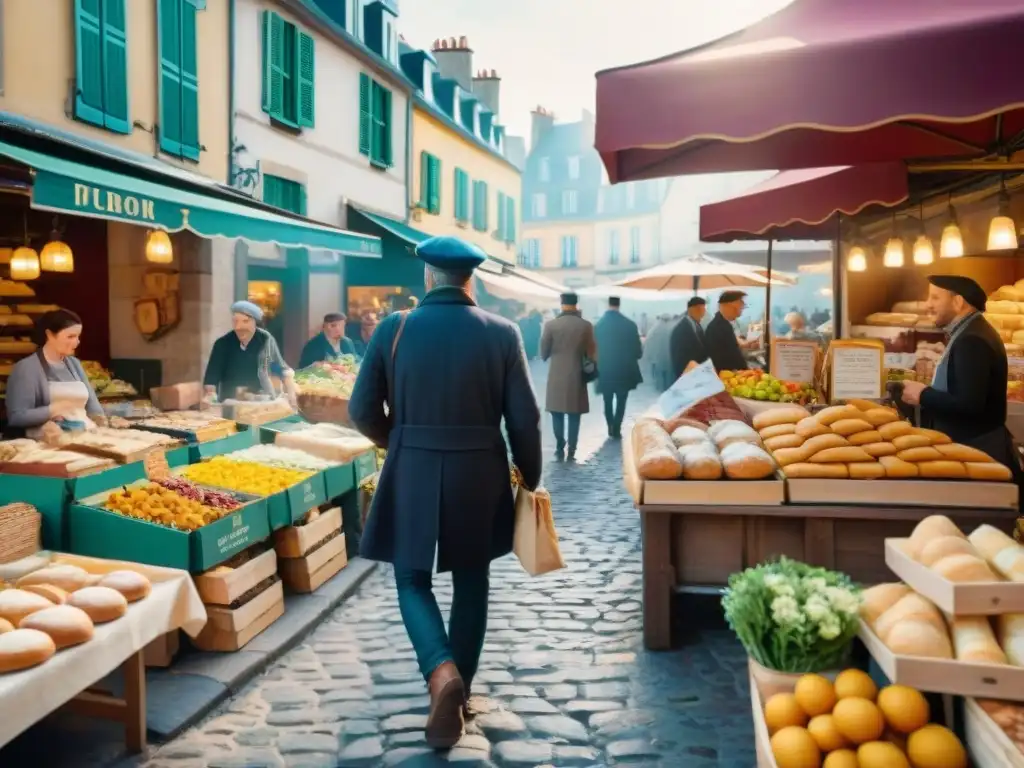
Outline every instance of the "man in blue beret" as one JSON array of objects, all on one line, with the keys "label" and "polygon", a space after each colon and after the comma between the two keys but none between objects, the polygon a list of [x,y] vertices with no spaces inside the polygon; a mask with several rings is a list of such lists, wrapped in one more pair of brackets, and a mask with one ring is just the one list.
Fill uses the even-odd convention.
[{"label": "man in blue beret", "polygon": [[213,345],[203,381],[207,398],[211,398],[215,395],[222,401],[237,397],[240,390],[259,395],[277,395],[270,374],[279,374],[284,381],[288,396],[294,396],[294,374],[291,368],[286,364],[274,337],[259,325],[263,318],[263,313],[259,306],[249,301],[237,301],[231,306],[233,330],[218,338]]},{"label": "man in blue beret", "polygon": [[[426,727],[426,742],[435,749],[449,748],[462,738],[465,705],[483,646],[487,620],[490,562],[513,550],[514,503],[509,474],[509,458],[500,425],[504,419],[511,456],[529,490],[539,485],[542,466],[539,409],[529,378],[522,339],[515,324],[478,308],[471,295],[472,272],[487,259],[479,248],[454,237],[435,237],[420,243],[415,252],[425,263],[426,294],[416,308],[388,316],[370,339],[349,405],[349,416],[361,432],[388,451],[363,534],[361,555],[394,564],[400,610],[432,700]],[[454,593],[448,632],[431,588],[435,555],[437,572],[452,572]]]}]

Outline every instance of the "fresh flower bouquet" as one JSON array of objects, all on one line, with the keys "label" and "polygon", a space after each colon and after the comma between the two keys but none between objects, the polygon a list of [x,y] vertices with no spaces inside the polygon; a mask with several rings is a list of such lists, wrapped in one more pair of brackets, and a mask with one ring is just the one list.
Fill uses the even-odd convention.
[{"label": "fresh flower bouquet", "polygon": [[819,672],[840,668],[844,662],[859,625],[858,613],[861,600],[859,591],[846,575],[782,557],[777,561],[767,562],[732,575],[723,598],[723,605],[727,621],[751,657],[763,667],[780,672],[796,673]]}]

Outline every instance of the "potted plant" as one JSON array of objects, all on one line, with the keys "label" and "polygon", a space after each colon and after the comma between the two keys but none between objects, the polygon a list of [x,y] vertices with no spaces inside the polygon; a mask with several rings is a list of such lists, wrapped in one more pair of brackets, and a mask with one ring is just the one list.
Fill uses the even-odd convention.
[{"label": "potted plant", "polygon": [[843,574],[782,557],[732,575],[723,598],[726,619],[748,653],[751,671],[762,691],[791,690],[795,679],[802,674],[836,672],[843,667],[859,625],[858,613],[861,600],[859,591],[849,578]]}]

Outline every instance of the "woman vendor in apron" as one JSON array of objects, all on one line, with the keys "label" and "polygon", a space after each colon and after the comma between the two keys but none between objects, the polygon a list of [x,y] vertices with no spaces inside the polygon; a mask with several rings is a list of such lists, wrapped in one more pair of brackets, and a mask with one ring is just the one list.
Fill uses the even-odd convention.
[{"label": "woman vendor in apron", "polygon": [[40,437],[43,425],[52,421],[69,431],[92,428],[97,423],[105,423],[104,413],[80,362],[74,355],[80,343],[82,322],[78,315],[68,309],[59,309],[43,314],[37,322],[36,332],[38,347],[35,353],[19,361],[14,367],[8,379],[6,393],[7,427],[5,437]]},{"label": "woman vendor in apron", "polygon": [[938,275],[929,277],[928,310],[937,325],[947,334],[946,348],[936,367],[931,385],[927,386],[918,382],[904,382],[901,397],[904,404],[919,407],[921,425],[939,430],[958,442],[985,452],[995,460],[1010,468],[1019,487],[1024,477],[1006,422],[1007,408],[1006,393],[1008,370],[1006,351],[999,334],[982,315],[986,304],[986,293],[973,279],[959,276]]},{"label": "woman vendor in apron", "polygon": [[286,392],[291,396],[294,389],[293,379],[294,373],[285,362],[275,339],[269,332],[257,326],[263,320],[263,311],[255,304],[248,301],[238,301],[231,306],[233,330],[218,338],[211,351],[203,382],[208,400],[216,395],[221,402],[236,398],[240,389],[258,395],[277,396],[271,377],[272,373],[280,375],[285,384]]}]

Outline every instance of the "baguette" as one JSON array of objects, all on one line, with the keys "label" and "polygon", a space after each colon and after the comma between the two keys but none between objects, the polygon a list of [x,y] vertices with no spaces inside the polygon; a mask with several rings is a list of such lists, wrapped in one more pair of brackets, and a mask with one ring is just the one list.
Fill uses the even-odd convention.
[{"label": "baguette", "polygon": [[996,630],[998,642],[1005,654],[1009,663],[1016,666],[1024,667],[1024,613],[1004,614],[996,617]]},{"label": "baguette", "polygon": [[997,572],[1010,581],[1019,582],[1024,582],[1024,548],[1008,535],[992,526],[988,525],[981,525],[967,537],[981,555]]},{"label": "baguette", "polygon": [[721,460],[726,476],[731,479],[740,480],[760,480],[771,476],[775,470],[775,463],[769,454],[760,447],[748,443],[738,442],[726,446],[721,452]]},{"label": "baguette", "polygon": [[809,456],[825,449],[845,447],[850,445],[849,441],[841,436],[831,433],[817,436],[807,439],[804,446],[809,452]]},{"label": "baguette", "polygon": [[693,444],[680,448],[679,453],[682,463],[682,477],[688,480],[716,480],[722,477],[723,469],[722,464],[717,452],[709,440],[703,443]]},{"label": "baguette", "polygon": [[804,443],[804,439],[796,434],[788,434],[768,438],[764,440],[764,447],[773,452],[780,449],[791,448],[800,448]]},{"label": "baguette", "polygon": [[949,535],[936,538],[931,540],[922,548],[918,559],[924,565],[929,567],[946,557],[959,554],[965,554],[980,558],[980,555],[970,541],[960,536]]},{"label": "baguette", "polygon": [[927,447],[932,445],[932,439],[926,436],[915,434],[910,434],[901,436],[892,439],[892,442],[898,451],[921,447]]},{"label": "baguette", "polygon": [[898,600],[879,617],[874,628],[876,633],[883,642],[887,642],[887,637],[891,629],[899,623],[912,620],[918,620],[927,622],[945,632],[946,626],[941,614],[934,604],[927,599],[915,593],[911,592]]},{"label": "baguette", "polygon": [[957,583],[984,582],[995,582],[1000,580],[986,562],[978,556],[966,554],[954,554],[942,558],[932,566],[932,570],[949,581]]},{"label": "baguette", "polygon": [[848,463],[848,470],[851,479],[880,479],[886,476],[885,467],[876,461],[864,462]]},{"label": "baguette", "polygon": [[951,519],[943,515],[931,515],[921,520],[915,527],[907,541],[907,554],[916,560],[920,560],[924,549],[931,541],[944,537],[951,536],[963,539],[967,538]]},{"label": "baguette", "polygon": [[898,413],[892,409],[879,407],[865,412],[862,416],[863,419],[876,427],[890,423],[898,422],[900,418]]},{"label": "baguette", "polygon": [[863,419],[859,418],[841,419],[830,425],[833,432],[844,437],[864,432],[872,431],[872,425]]},{"label": "baguette", "polygon": [[796,434],[807,439],[817,436],[831,434],[832,430],[829,427],[824,425],[814,417],[807,417],[796,424]]},{"label": "baguette", "polygon": [[878,457],[878,461],[882,464],[886,471],[886,477],[889,479],[904,479],[913,478],[918,476],[918,471],[916,465],[905,461],[894,455],[884,455]]},{"label": "baguette", "polygon": [[826,426],[830,426],[836,422],[845,419],[860,419],[863,412],[859,409],[853,406],[847,405],[839,405],[826,408],[819,412],[816,417],[820,423]]},{"label": "baguette", "polygon": [[883,641],[894,655],[949,659],[953,659],[953,648],[946,627],[937,625],[929,621],[913,619],[900,622],[891,628],[887,638]]},{"label": "baguette", "polygon": [[931,445],[945,445],[952,444],[953,442],[952,438],[942,432],[936,430],[923,428],[916,429],[914,434],[922,435],[931,438]]},{"label": "baguette", "polygon": [[879,617],[883,614],[897,602],[905,596],[912,593],[911,588],[900,582],[895,583],[882,583],[869,588],[862,593],[862,601],[860,609],[860,617],[873,629]]},{"label": "baguette", "polygon": [[811,463],[799,462],[786,465],[783,471],[787,478],[796,479],[845,479],[849,477],[849,473],[846,463]]},{"label": "baguette", "polygon": [[767,440],[771,438],[788,435],[792,435],[796,433],[796,424],[790,423],[785,423],[766,427],[759,430],[759,435],[763,440]]},{"label": "baguette", "polygon": [[879,404],[873,401],[856,398],[848,399],[845,404],[856,408],[862,411],[868,411],[880,408]]},{"label": "baguette", "polygon": [[785,405],[756,414],[753,419],[753,427],[758,430],[773,426],[784,424],[795,424],[801,420],[809,416],[809,412],[801,406],[789,405]]},{"label": "baguette", "polygon": [[941,460],[937,461],[922,461],[917,464],[920,477],[936,479],[966,479],[968,476],[966,467],[962,462],[946,460]]},{"label": "baguette", "polygon": [[934,447],[928,446],[916,447],[903,450],[897,449],[897,457],[909,463],[930,462],[942,461],[943,457]]},{"label": "baguette", "polygon": [[897,452],[897,450],[891,442],[876,442],[859,446],[866,452],[873,457],[877,458],[887,456],[894,457]]},{"label": "baguette", "polygon": [[848,436],[847,438],[850,444],[854,446],[861,446],[878,442],[882,442],[881,434],[876,430],[871,429],[856,433]]},{"label": "baguette", "polygon": [[948,459],[961,462],[992,463],[993,459],[983,451],[965,445],[954,443],[947,444],[935,444],[934,446],[938,452]]},{"label": "baguette", "polygon": [[810,463],[843,463],[866,462],[872,461],[872,457],[862,449],[852,446],[845,446],[843,447],[830,448],[816,452],[810,458]]},{"label": "baguette", "polygon": [[960,661],[989,664],[1007,665],[1007,656],[998,645],[989,620],[985,617],[957,617],[952,620],[951,634],[953,641],[955,658]]},{"label": "baguette", "polygon": [[994,462],[978,463],[980,462],[964,462],[967,473],[967,477],[972,480],[982,481],[1005,482],[1012,480],[1012,473],[1009,468],[1001,464]]},{"label": "baguette", "polygon": [[884,439],[891,442],[896,438],[902,436],[912,434],[914,429],[912,425],[904,421],[897,421],[878,425],[878,430]]},{"label": "baguette", "polygon": [[793,464],[806,462],[810,456],[805,443],[804,445],[796,448],[783,448],[773,451],[773,458],[780,467],[786,467]]}]

